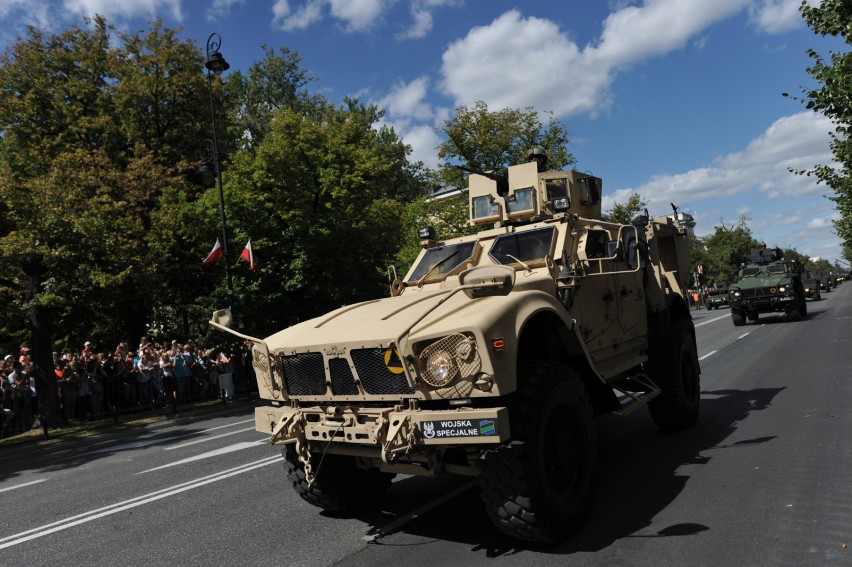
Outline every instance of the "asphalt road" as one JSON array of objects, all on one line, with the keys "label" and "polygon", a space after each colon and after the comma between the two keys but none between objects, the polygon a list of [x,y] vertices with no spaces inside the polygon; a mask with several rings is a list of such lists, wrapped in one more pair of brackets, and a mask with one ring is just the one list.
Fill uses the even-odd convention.
[{"label": "asphalt road", "polygon": [[0,448],[0,565],[274,565],[279,566],[484,565],[825,566],[852,564],[852,456],[850,403],[852,399],[852,284],[846,283],[809,305],[809,319],[793,323],[780,316],[762,316],[758,323],[734,328],[728,309],[694,312],[702,372],[701,414],[695,427],[682,433],[659,432],[643,409],[627,417],[606,416],[597,420],[601,457],[593,511],[587,523],[571,540],[559,546],[541,547],[518,544],[494,532],[485,518],[475,489],[467,478],[399,478],[374,510],[346,519],[325,514],[301,501],[285,483],[279,453],[253,430],[253,407],[234,405],[225,413],[185,422],[137,428],[47,445]]}]

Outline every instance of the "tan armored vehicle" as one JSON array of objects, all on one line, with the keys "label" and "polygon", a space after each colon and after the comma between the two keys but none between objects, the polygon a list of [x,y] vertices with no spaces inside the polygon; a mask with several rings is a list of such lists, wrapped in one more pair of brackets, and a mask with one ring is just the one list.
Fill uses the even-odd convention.
[{"label": "tan armored vehicle", "polygon": [[[533,162],[509,167],[507,178],[485,173],[469,175],[471,223],[493,225],[479,234],[437,242],[431,230],[421,230],[422,250],[410,271],[400,279],[392,269],[391,297],[348,306],[261,339],[230,332],[254,342],[253,356],[260,394],[270,405],[256,409],[256,428],[283,448],[288,479],[302,498],[324,509],[346,511],[368,502],[389,486],[395,473],[430,476],[448,473],[478,477],[484,503],[494,524],[509,536],[532,541],[558,541],[578,526],[588,510],[596,466],[596,433],[593,416],[612,412],[624,415],[646,404],[655,423],[667,428],[686,428],[695,422],[699,406],[699,371],[693,325],[680,283],[688,278],[690,217],[682,213],[621,225],[601,220],[601,179],[575,171],[539,172]],[[230,312],[216,311],[211,324],[228,331]]]}]

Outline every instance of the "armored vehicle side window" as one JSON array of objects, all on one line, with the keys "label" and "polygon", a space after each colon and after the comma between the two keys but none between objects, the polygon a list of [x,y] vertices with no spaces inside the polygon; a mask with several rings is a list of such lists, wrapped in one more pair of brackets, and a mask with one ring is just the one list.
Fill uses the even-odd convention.
[{"label": "armored vehicle side window", "polygon": [[609,240],[609,233],[604,230],[593,230],[588,231],[586,240],[585,253],[587,258],[591,259],[604,258],[608,257],[607,244]]},{"label": "armored vehicle side window", "polygon": [[[568,183],[566,178],[557,178],[555,179],[548,179],[545,181],[546,189],[546,194],[547,200],[552,202],[561,198],[568,199],[568,189],[567,187]],[[565,208],[570,205],[569,203]]]},{"label": "armored vehicle side window", "polygon": [[427,250],[408,281],[418,282],[422,279],[429,281],[441,279],[461,264],[471,259],[475,251],[476,242],[472,241],[457,244],[435,247]]},{"label": "armored vehicle side window", "polygon": [[502,264],[510,264],[522,262],[531,263],[544,261],[545,257],[551,253],[555,231],[554,227],[545,228],[509,234],[501,236],[496,239],[489,252],[489,256],[496,262]]}]

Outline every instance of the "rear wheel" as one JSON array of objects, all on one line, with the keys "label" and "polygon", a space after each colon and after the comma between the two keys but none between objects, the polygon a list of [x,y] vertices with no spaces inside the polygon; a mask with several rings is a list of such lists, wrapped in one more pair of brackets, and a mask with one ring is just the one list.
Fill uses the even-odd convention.
[{"label": "rear wheel", "polygon": [[480,457],[480,476],[481,496],[491,520],[500,531],[514,538],[537,542],[554,542],[563,540],[581,525],[589,509],[597,455],[596,432],[588,394],[579,376],[564,364],[545,361],[530,363],[519,369],[519,388],[510,406],[511,441],[483,452]]},{"label": "rear wheel", "polygon": [[381,472],[378,468],[371,468],[354,457],[339,455],[312,456],[316,477],[311,485],[307,481],[303,464],[299,460],[293,443],[283,447],[284,465],[288,480],[298,495],[310,504],[332,512],[344,513],[353,511],[366,506],[390,487],[394,474]]},{"label": "rear wheel", "polygon": [[676,326],[672,331],[669,354],[669,360],[655,362],[651,376],[661,389],[661,393],[647,404],[654,422],[661,427],[675,429],[684,429],[693,425],[697,419],[700,401],[700,384],[699,367],[694,342],[688,329]]}]

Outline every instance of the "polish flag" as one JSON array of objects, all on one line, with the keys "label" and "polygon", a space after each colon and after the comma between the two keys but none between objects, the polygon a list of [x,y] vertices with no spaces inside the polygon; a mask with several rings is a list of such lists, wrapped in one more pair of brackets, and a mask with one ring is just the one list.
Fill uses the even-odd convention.
[{"label": "polish flag", "polygon": [[220,242],[218,237],[212,249],[202,263],[203,265],[212,264],[217,262],[223,258],[224,254],[223,249]]},{"label": "polish flag", "polygon": [[255,269],[255,264],[253,256],[253,252],[250,239],[241,254],[240,258],[245,260],[250,264],[250,268],[253,272]]}]

